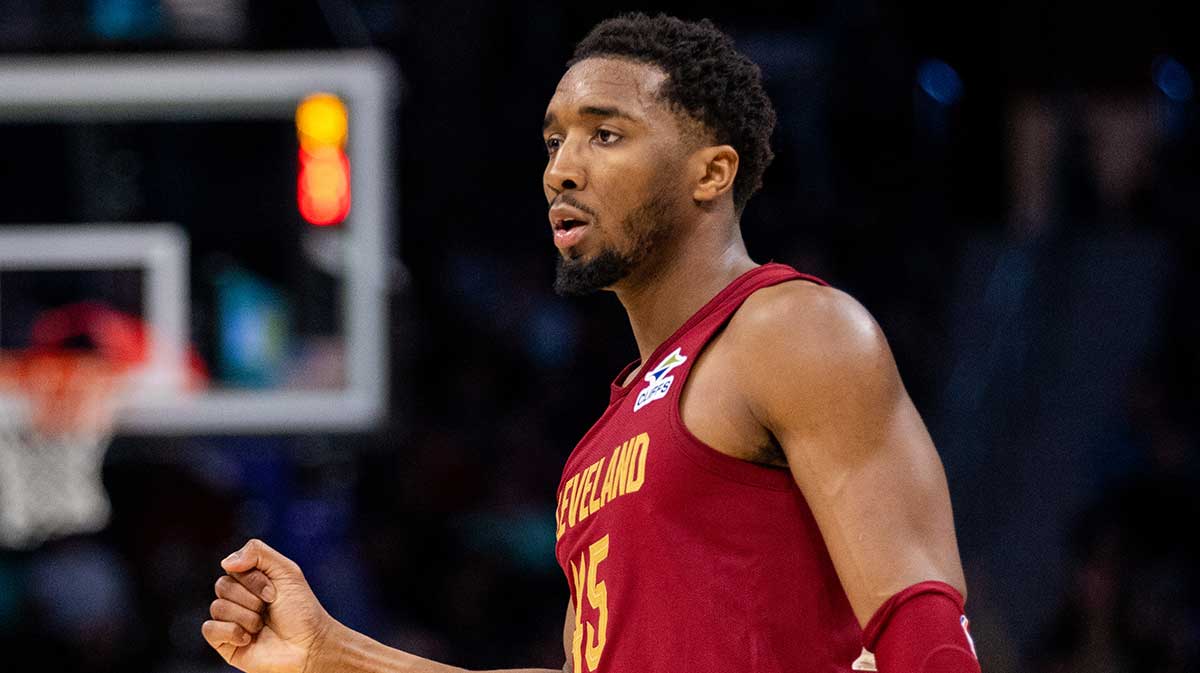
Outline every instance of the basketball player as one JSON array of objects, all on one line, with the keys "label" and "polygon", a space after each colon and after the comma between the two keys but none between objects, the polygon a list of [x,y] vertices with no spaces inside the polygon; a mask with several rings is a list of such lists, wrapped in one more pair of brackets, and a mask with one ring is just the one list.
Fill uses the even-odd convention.
[{"label": "basketball player", "polygon": [[[565,671],[616,673],[788,673],[871,670],[893,673],[979,672],[963,609],[965,591],[944,473],[929,436],[903,386],[885,339],[868,313],[850,297],[783,265],[753,263],[741,240],[739,218],[772,156],[768,143],[775,116],[756,69],[712,23],[631,15],[601,23],[582,41],[548,105],[543,131],[549,159],[543,177],[553,240],[560,254],[556,290],[567,295],[610,289],[625,306],[641,357],[612,384],[610,405],[568,458],[557,493],[557,556],[571,591],[564,628]],[[296,564],[254,539],[225,560],[203,636],[229,663],[250,673],[344,671],[437,673],[461,670],[386,647],[341,625],[323,611]]]}]

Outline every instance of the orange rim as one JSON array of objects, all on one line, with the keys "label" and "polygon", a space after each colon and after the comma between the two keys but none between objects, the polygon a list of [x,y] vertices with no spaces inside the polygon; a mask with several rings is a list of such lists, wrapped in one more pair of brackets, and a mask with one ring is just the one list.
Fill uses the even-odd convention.
[{"label": "orange rim", "polygon": [[32,428],[45,437],[70,434],[101,434],[110,427],[116,410],[114,402],[122,375],[129,367],[115,363],[91,351],[39,349],[15,354],[0,354],[0,388],[27,400],[30,405]]}]

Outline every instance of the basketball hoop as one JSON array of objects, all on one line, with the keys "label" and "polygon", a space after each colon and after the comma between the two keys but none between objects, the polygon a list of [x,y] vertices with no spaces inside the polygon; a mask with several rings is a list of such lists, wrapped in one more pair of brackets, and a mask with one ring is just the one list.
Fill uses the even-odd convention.
[{"label": "basketball hoop", "polygon": [[128,367],[90,351],[45,348],[0,355],[0,392],[15,400],[18,404],[0,405],[0,546],[12,548],[32,548],[51,538],[97,530],[106,526],[111,509],[101,481],[102,460],[112,437],[120,384]]}]

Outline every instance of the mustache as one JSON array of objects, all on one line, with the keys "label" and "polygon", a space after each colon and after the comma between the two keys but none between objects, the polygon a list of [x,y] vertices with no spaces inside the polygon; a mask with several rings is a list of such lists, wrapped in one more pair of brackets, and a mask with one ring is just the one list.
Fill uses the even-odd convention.
[{"label": "mustache", "polygon": [[559,203],[562,203],[573,207],[590,216],[594,219],[598,219],[598,215],[595,211],[583,204],[567,193],[562,193],[551,202],[550,207],[552,208]]}]

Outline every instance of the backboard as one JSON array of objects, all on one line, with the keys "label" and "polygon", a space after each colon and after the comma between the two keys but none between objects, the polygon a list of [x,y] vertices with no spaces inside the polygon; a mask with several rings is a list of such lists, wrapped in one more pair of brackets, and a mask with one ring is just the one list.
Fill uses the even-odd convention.
[{"label": "backboard", "polygon": [[[397,184],[389,155],[394,146],[392,113],[399,91],[398,74],[388,60],[372,51],[298,54],[0,58],[0,150],[0,180],[7,196],[0,198],[0,349],[20,348],[24,325],[50,303],[84,300],[116,304],[145,323],[152,334],[151,351],[120,407],[118,432],[138,434],[256,433],[367,430],[386,414],[388,391],[388,296]],[[344,101],[349,123],[347,153],[354,198],[348,215],[337,226],[315,227],[296,213],[297,143],[294,119],[299,102],[316,92],[330,92]],[[188,372],[198,361],[206,374],[200,386]]]}]

